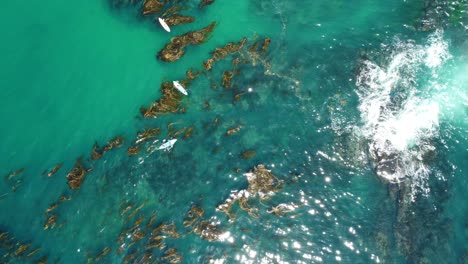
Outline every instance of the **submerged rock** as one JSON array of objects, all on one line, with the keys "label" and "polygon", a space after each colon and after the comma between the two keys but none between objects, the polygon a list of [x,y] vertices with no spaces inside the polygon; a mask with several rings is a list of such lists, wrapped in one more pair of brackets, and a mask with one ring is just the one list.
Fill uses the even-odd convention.
[{"label": "submerged rock", "polygon": [[172,62],[176,61],[182,57],[185,53],[184,48],[189,45],[197,45],[201,44],[205,42],[209,35],[213,30],[216,24],[217,23],[213,22],[211,24],[204,28],[198,31],[191,31],[183,35],[172,38],[170,43],[166,44],[166,46],[158,53],[157,57],[163,61],[168,62]]}]

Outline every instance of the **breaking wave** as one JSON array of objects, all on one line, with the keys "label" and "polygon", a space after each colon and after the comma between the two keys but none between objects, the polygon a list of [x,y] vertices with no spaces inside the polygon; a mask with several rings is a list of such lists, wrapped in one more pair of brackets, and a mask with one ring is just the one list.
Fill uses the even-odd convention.
[{"label": "breaking wave", "polygon": [[413,190],[428,193],[427,180],[432,170],[426,159],[435,149],[434,139],[439,137],[439,124],[440,108],[437,95],[444,87],[439,78],[440,71],[449,58],[448,43],[443,40],[443,31],[437,31],[428,37],[426,45],[417,44],[413,41],[395,40],[393,44],[382,46],[384,58],[380,64],[370,59],[363,59],[356,82],[359,101],[359,108],[362,124],[356,131],[361,136],[366,139],[369,154],[374,165],[377,175],[391,183],[399,183],[408,179]]}]

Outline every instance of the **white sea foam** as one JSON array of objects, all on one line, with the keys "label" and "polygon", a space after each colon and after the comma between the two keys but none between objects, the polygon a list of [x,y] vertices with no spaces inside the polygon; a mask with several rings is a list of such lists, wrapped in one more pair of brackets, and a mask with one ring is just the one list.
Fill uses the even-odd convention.
[{"label": "white sea foam", "polygon": [[[448,50],[448,44],[443,39],[443,31],[437,31],[428,37],[427,45],[418,45],[411,41],[398,41],[387,47],[383,46],[385,54],[389,53],[386,65],[380,65],[370,60],[365,60],[358,75],[356,83],[360,101],[359,108],[363,125],[357,128],[357,132],[368,140],[368,150],[375,164],[377,174],[390,182],[396,183],[408,178],[414,191],[429,192],[426,181],[432,169],[426,164],[424,156],[435,150],[433,139],[439,135],[439,114],[440,109],[436,94],[444,86],[439,84],[438,74],[443,65],[450,57]],[[429,75],[430,81],[424,81]]]}]

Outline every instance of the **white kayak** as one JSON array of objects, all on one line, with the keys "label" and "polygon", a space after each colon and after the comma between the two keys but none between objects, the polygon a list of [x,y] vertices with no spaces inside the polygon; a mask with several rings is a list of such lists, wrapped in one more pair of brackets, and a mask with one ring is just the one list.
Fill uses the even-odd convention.
[{"label": "white kayak", "polygon": [[188,94],[185,88],[177,81],[173,81],[173,83],[174,87],[182,93],[182,94],[187,95],[188,95]]},{"label": "white kayak", "polygon": [[158,149],[161,150],[168,150],[172,149],[172,148],[176,142],[178,140],[176,139],[172,139],[162,144]]},{"label": "white kayak", "polygon": [[161,25],[167,32],[171,32],[170,28],[167,24],[164,19],[160,18],[158,18],[158,20]]}]

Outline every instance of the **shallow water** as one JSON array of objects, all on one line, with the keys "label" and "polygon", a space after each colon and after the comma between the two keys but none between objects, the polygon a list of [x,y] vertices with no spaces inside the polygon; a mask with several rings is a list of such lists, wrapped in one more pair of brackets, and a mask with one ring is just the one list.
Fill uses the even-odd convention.
[{"label": "shallow water", "polygon": [[[466,235],[467,147],[467,33],[466,2],[388,1],[384,4],[368,0],[348,2],[267,0],[218,1],[200,10],[197,1],[177,1],[188,8],[180,13],[197,17],[195,23],[173,27],[172,33],[166,33],[153,21],[138,14],[141,3],[116,5],[106,0],[77,2],[72,6],[62,1],[32,1],[27,3],[8,1],[0,10],[3,61],[0,65],[0,115],[2,145],[0,159],[2,176],[24,167],[24,173],[0,183],[0,229],[19,243],[31,243],[31,250],[41,247],[40,251],[30,258],[19,256],[0,243],[1,262],[30,263],[47,256],[49,262],[70,263],[100,262],[119,263],[133,254],[140,260],[147,251],[156,263],[168,248],[174,248],[182,255],[184,263],[372,263],[466,263]],[[244,37],[252,44],[256,39],[271,38],[271,44],[266,54],[253,64],[241,64],[230,89],[221,88],[222,72],[232,69],[230,58],[215,64],[214,69],[193,81],[183,102],[189,106],[186,112],[166,115],[153,119],[143,119],[138,109],[161,97],[160,82],[184,78],[186,70],[192,67],[202,70],[202,64],[215,48]],[[243,174],[263,163],[283,182],[283,188],[266,201],[249,200],[249,205],[258,208],[258,220],[236,206],[231,210],[238,214],[234,222],[215,208],[229,197],[231,191],[246,189],[249,183]],[[145,127],[159,127],[163,130],[154,144],[158,146],[168,133],[168,123],[174,128],[195,127],[192,138],[184,140],[180,136],[172,151],[146,151],[147,143],[138,156],[128,156],[126,150],[138,131]],[[156,60],[156,53],[174,36],[204,27],[214,20],[218,24],[206,44],[187,47],[185,56],[173,64]],[[204,219],[215,222],[223,234],[216,242],[204,240],[183,226],[184,217],[193,204],[205,209]],[[175,224],[181,238],[165,237],[166,250],[146,250],[147,238],[153,227],[163,222]],[[79,156],[85,157],[85,167],[94,166],[79,190],[70,190],[65,177]],[[108,152],[98,161],[87,160],[95,141],[102,145],[118,134],[125,138],[125,146]],[[63,202],[52,212],[58,216],[55,228],[44,231],[45,212],[62,194],[72,199]],[[147,236],[133,245],[129,228],[143,215],[141,229]],[[279,204],[290,204],[295,210],[280,216],[267,212]],[[62,161],[64,166],[52,178],[41,174]],[[112,248],[108,256],[95,260],[96,256],[106,247]],[[158,217],[150,230],[144,228],[153,213]],[[254,150],[256,154],[251,159],[241,159],[241,153]],[[240,132],[228,137],[226,130],[241,125]],[[121,214],[127,203],[135,204],[129,212]],[[233,96],[244,93],[237,102]],[[120,233],[127,239],[118,242]],[[206,101],[212,109],[203,108]]]}]

